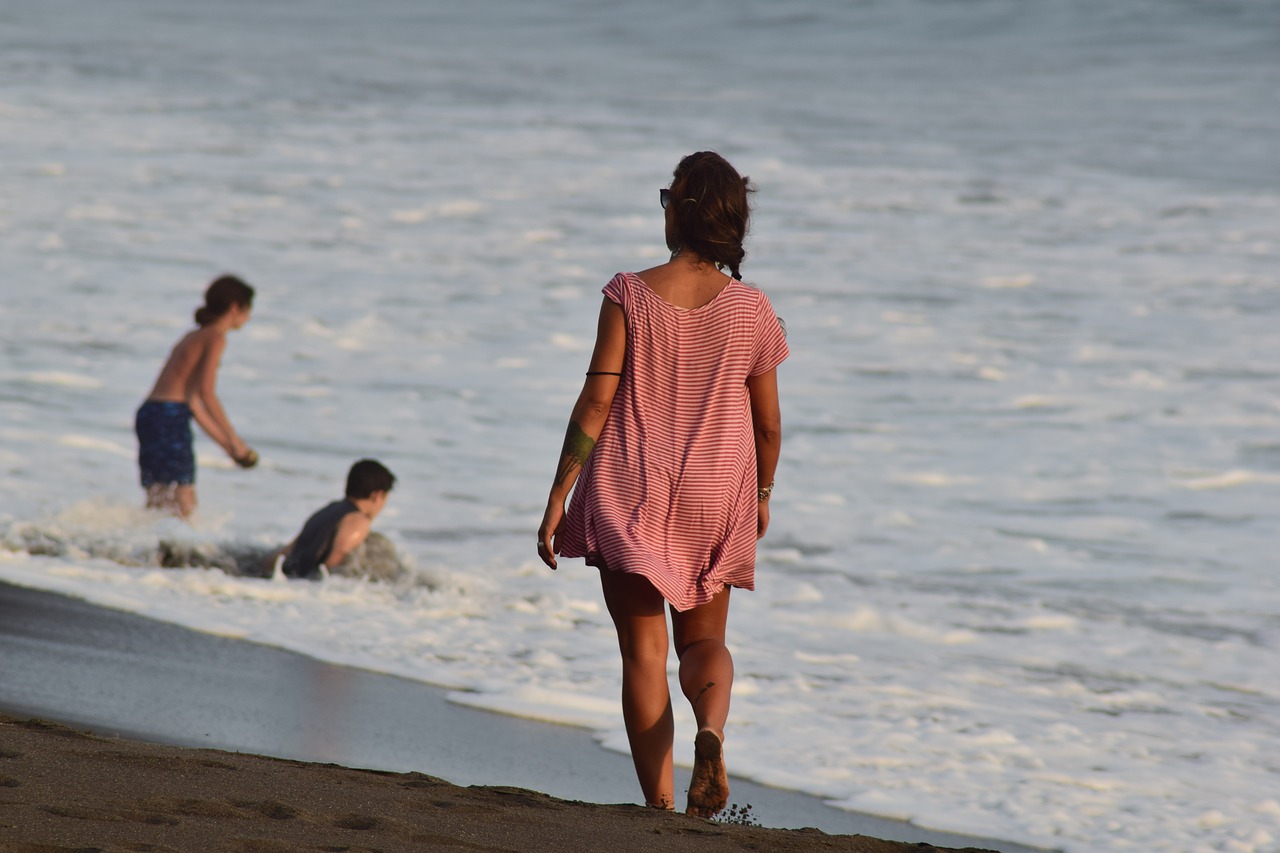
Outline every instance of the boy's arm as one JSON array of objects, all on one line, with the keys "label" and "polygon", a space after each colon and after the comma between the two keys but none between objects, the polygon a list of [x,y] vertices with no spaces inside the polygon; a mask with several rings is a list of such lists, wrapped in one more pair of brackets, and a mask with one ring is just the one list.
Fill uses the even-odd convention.
[{"label": "boy's arm", "polygon": [[188,403],[195,421],[213,441],[230,454],[229,442],[225,434],[221,429],[220,425],[215,421],[200,397],[192,397]]},{"label": "boy's arm", "polygon": [[269,553],[263,558],[261,566],[265,576],[270,577],[274,570],[277,561],[282,557],[290,556],[296,540],[289,543],[274,550]]},{"label": "boy's arm", "polygon": [[338,566],[354,550],[365,541],[371,529],[372,520],[361,512],[350,512],[340,520],[330,551],[323,561],[325,566],[332,568]]},{"label": "boy's arm", "polygon": [[248,448],[236,433],[225,413],[216,394],[216,382],[221,357],[226,346],[225,336],[215,335],[204,344],[194,379],[195,393],[191,395],[191,407],[198,424],[235,460],[239,460],[247,454]]}]

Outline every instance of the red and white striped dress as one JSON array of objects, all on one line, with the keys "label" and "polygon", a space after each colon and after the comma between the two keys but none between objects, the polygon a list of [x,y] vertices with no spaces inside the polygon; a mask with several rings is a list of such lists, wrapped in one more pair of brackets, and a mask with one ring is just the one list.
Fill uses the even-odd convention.
[{"label": "red and white striped dress", "polygon": [[584,557],[589,565],[645,575],[676,610],[684,611],[709,601],[726,585],[753,590],[756,547],[757,495],[755,445],[746,379],[777,367],[788,355],[784,334],[767,296],[755,289],[733,280],[711,301],[695,309],[678,308],[660,297],[633,273],[619,273],[603,289],[605,296],[622,307],[626,320],[626,354],[620,383],[601,434],[576,484],[557,543],[564,557]]}]

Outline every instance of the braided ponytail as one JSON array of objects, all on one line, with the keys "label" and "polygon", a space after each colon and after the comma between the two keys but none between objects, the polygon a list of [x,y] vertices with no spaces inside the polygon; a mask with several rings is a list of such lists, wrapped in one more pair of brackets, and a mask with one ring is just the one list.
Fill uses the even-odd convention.
[{"label": "braided ponytail", "polygon": [[725,159],[715,152],[705,151],[689,155],[682,159],[674,172],[671,193],[674,210],[667,237],[669,247],[673,252],[685,247],[718,267],[727,266],[735,279],[741,280],[741,264],[746,255],[743,245],[750,218],[749,193],[755,192],[748,178],[740,175]]}]

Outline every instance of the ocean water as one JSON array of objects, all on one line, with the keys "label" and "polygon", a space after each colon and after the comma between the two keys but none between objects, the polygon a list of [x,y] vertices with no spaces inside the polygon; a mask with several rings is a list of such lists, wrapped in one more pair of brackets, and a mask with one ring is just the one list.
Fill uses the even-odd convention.
[{"label": "ocean water", "polygon": [[[792,356],[779,371],[786,430],[770,533],[760,547],[756,593],[735,593],[729,633],[738,668],[728,754],[734,771],[857,810],[1068,851],[1280,851],[1280,274],[1280,7],[1269,0],[726,2],[426,2],[48,0],[0,3],[0,352],[0,579],[454,688],[456,702],[592,728],[604,744],[623,751],[615,644],[593,571],[572,560],[552,574],[535,558],[534,533],[593,336],[600,288],[617,270],[646,268],[664,258],[657,192],[682,154],[711,147],[731,158],[760,188],[744,276],[768,292],[787,324]],[[256,471],[238,471],[207,438],[198,439],[200,515],[193,527],[140,512],[131,417],[210,279],[230,270],[259,288],[253,321],[230,339],[218,390],[234,424],[263,457]],[[350,462],[371,454],[401,478],[378,528],[414,568],[397,584],[273,582],[150,565],[159,541],[264,548],[289,539],[309,512],[339,494]]]}]

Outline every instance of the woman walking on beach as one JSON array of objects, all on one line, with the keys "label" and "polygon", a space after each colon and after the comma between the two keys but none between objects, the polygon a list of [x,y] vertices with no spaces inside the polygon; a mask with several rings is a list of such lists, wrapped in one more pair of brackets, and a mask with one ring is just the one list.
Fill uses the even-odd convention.
[{"label": "woman walking on beach", "polygon": [[189,332],[175,345],[149,396],[136,413],[141,483],[147,493],[147,507],[165,511],[187,519],[196,508],[194,447],[190,422],[193,416],[198,424],[241,467],[252,467],[259,458],[238,436],[227,417],[216,394],[216,378],[228,331],[240,328],[250,319],[254,290],[235,276],[223,276],[212,282],[205,293],[205,305],[194,312],[198,329]]},{"label": "woman walking on beach", "polygon": [[725,807],[729,792],[723,745],[734,667],[724,639],[731,587],[753,589],[756,543],[769,526],[769,499],[782,439],[775,369],[788,355],[783,330],[766,296],[739,281],[749,215],[747,179],[716,153],[700,151],[681,160],[669,187],[659,191],[671,261],[639,273],[619,273],[604,288],[595,347],[581,394],[574,407],[538,537],[538,555],[554,570],[557,553],[599,567],[605,601],[616,627],[622,659],[622,708],[634,763],[647,806],[674,809],[672,710],[667,678],[668,631],[664,604],[669,606],[681,688],[696,717],[695,763],[688,790],[687,813],[710,817]]}]

